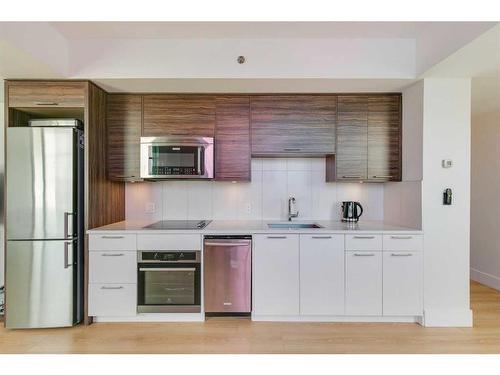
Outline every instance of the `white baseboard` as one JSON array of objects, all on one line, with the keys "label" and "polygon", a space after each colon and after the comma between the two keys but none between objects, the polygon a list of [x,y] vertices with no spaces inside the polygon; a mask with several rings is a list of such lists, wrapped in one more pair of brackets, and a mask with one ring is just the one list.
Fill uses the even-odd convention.
[{"label": "white baseboard", "polygon": [[500,290],[500,277],[483,272],[473,268],[470,268],[470,278],[475,281],[497,290]]},{"label": "white baseboard", "polygon": [[252,314],[251,321],[264,321],[287,322],[352,322],[375,323],[385,323],[389,322],[394,323],[421,323],[421,317],[415,316],[339,316],[317,315],[268,315]]},{"label": "white baseboard", "polygon": [[426,327],[473,327],[473,313],[471,309],[444,309],[438,308],[436,309],[425,309],[424,314],[423,325]]}]

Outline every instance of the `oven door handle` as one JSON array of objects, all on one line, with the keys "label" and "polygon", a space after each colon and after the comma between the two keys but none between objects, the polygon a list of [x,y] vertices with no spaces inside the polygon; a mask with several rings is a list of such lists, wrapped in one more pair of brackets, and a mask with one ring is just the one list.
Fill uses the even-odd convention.
[{"label": "oven door handle", "polygon": [[139,271],[147,272],[151,271],[154,272],[158,272],[160,271],[165,272],[163,271],[170,272],[179,272],[196,271],[196,268],[139,268]]}]

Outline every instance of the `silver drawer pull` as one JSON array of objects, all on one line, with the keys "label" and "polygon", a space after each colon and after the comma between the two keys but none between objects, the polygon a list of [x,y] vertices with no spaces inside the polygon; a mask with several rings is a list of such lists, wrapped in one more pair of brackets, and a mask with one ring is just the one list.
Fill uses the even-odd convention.
[{"label": "silver drawer pull", "polygon": [[284,151],[298,152],[301,151],[301,148],[284,148]]},{"label": "silver drawer pull", "polygon": [[414,237],[410,236],[390,236],[391,239],[411,239]]},{"label": "silver drawer pull", "polygon": [[408,253],[401,254],[391,253],[391,256],[394,257],[409,257],[413,255],[414,254]]},{"label": "silver drawer pull", "polygon": [[310,238],[317,239],[330,239],[333,237],[331,236],[313,236]]},{"label": "silver drawer pull", "polygon": [[108,235],[104,235],[102,236],[101,237],[101,238],[106,239],[123,239],[124,237],[125,236],[120,236],[114,235],[116,236]]},{"label": "silver drawer pull", "polygon": [[55,106],[59,105],[59,103],[55,102],[36,102],[35,104],[38,106]]},{"label": "silver drawer pull", "polygon": [[125,288],[123,286],[111,287],[107,286],[103,286],[102,288],[101,286],[101,289],[106,290],[117,290]]},{"label": "silver drawer pull", "polygon": [[103,253],[105,254],[101,254],[101,256],[106,257],[120,257],[126,255],[122,253],[116,254],[109,254]]},{"label": "silver drawer pull", "polygon": [[375,236],[355,236],[352,238],[357,239],[375,239]]},{"label": "silver drawer pull", "polygon": [[354,253],[354,256],[361,257],[368,257],[375,256],[375,254],[371,253]]},{"label": "silver drawer pull", "polygon": [[286,236],[267,236],[268,239],[285,239],[288,237]]},{"label": "silver drawer pull", "polygon": [[343,175],[342,178],[355,179],[360,179],[364,177],[360,176],[357,176]]},{"label": "silver drawer pull", "polygon": [[393,178],[393,176],[391,175],[377,175],[379,176],[374,175],[373,178]]}]

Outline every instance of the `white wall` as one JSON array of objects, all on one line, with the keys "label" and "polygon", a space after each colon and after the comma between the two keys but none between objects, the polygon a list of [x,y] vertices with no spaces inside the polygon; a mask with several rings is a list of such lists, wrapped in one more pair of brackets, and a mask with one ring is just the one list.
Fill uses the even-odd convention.
[{"label": "white wall", "polygon": [[[426,326],[472,326],[472,313],[469,302],[469,259],[470,203],[470,138],[471,96],[469,79],[424,79],[423,109],[423,208],[424,252],[424,318]],[[442,206],[442,195],[444,188],[453,188],[453,206]],[[454,168],[446,169],[441,168],[441,159],[453,158]]]},{"label": "white wall", "polygon": [[[287,200],[290,195],[295,196],[300,214],[298,220],[340,220],[340,202],[347,200],[359,201],[364,207],[363,220],[383,220],[384,200],[383,184],[339,183],[325,183],[325,158],[293,158],[285,159],[252,159],[252,183],[241,183],[202,181],[179,181],[130,183],[126,184],[126,218],[130,220],[193,219],[285,220],[287,216]],[[155,203],[156,213],[145,213],[148,203]]]},{"label": "white wall", "polygon": [[500,79],[478,78],[472,80],[472,95],[481,97],[482,102],[480,103],[473,99],[472,116],[472,147],[471,180],[471,278],[486,285],[500,290],[500,250],[498,214],[500,210]]}]

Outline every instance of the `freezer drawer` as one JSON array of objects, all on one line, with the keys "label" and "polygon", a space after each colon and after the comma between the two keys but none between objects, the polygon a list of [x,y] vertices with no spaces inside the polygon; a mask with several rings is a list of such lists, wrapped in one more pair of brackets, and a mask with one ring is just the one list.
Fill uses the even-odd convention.
[{"label": "freezer drawer", "polygon": [[75,268],[73,263],[76,241],[7,241],[6,262],[6,328],[39,328],[71,326],[76,323],[74,308],[76,304],[74,277]]},{"label": "freezer drawer", "polygon": [[247,313],[251,312],[251,239],[223,239],[211,238],[204,241],[204,300],[205,312],[210,313]]}]

